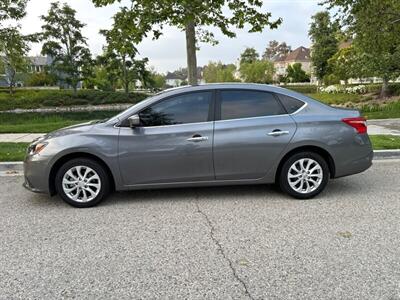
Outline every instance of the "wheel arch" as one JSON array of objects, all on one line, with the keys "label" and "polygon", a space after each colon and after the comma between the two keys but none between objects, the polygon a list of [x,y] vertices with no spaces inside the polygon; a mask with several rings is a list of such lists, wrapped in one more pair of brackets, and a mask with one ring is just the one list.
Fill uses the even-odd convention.
[{"label": "wheel arch", "polygon": [[103,166],[110,180],[110,186],[112,190],[115,190],[115,179],[113,174],[109,166],[99,157],[95,155],[89,153],[83,152],[75,152],[73,153],[66,154],[57,159],[55,163],[51,167],[48,178],[48,183],[50,195],[55,195],[56,193],[55,183],[55,179],[57,172],[63,164],[72,159],[79,158],[84,158],[91,159],[97,162]]},{"label": "wheel arch", "polygon": [[331,154],[328,151],[321,147],[312,145],[308,145],[304,146],[300,146],[293,149],[292,149],[284,155],[280,161],[275,174],[275,182],[277,182],[277,180],[281,171],[284,162],[291,156],[297,153],[307,151],[316,153],[320,155],[324,158],[328,165],[330,174],[330,178],[334,178],[335,176],[336,169],[335,168],[335,164]]}]

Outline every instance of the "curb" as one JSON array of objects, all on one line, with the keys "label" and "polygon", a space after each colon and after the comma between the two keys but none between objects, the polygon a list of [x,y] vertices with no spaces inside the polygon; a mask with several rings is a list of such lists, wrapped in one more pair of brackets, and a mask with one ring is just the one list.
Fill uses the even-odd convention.
[{"label": "curb", "polygon": [[400,157],[400,149],[395,149],[391,150],[375,150],[374,153],[374,160],[391,159],[399,159]]},{"label": "curb", "polygon": [[[374,160],[379,160],[396,159],[400,159],[400,149],[397,149],[393,150],[375,150],[374,153]],[[0,162],[0,172],[22,172],[23,170],[23,162],[21,161],[17,161],[15,162]]]},{"label": "curb", "polygon": [[16,162],[0,162],[0,172],[3,172],[7,174],[9,173],[22,172],[23,170],[23,162],[18,161]]}]

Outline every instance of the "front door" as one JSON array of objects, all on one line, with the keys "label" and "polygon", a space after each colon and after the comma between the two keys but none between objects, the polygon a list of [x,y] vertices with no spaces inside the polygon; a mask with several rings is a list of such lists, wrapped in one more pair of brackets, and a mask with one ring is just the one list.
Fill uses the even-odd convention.
[{"label": "front door", "polygon": [[264,177],[272,166],[274,165],[279,155],[289,143],[296,130],[296,125],[292,118],[288,115],[274,94],[266,92],[247,90],[220,90],[217,107],[219,111],[217,118],[220,118],[215,122],[214,141],[214,159],[216,180],[235,180],[256,179]]},{"label": "front door", "polygon": [[212,111],[213,91],[193,92],[170,97],[151,105],[140,112],[141,126],[135,128],[121,127],[119,138],[119,161],[121,174],[125,185],[202,181],[213,180],[214,174],[212,152],[213,130]]}]

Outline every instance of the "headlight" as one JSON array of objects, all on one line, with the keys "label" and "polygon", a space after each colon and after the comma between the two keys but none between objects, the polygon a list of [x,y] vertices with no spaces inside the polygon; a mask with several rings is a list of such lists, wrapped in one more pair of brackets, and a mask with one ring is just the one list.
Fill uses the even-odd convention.
[{"label": "headlight", "polygon": [[48,143],[46,142],[38,142],[40,143],[33,144],[29,146],[28,151],[29,155],[34,155],[39,153],[46,147]]}]

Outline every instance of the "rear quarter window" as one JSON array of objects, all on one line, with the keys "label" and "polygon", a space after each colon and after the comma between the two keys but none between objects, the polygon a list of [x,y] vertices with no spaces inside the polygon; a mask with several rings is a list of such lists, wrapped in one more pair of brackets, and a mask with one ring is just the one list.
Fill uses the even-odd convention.
[{"label": "rear quarter window", "polygon": [[294,113],[295,112],[301,108],[305,103],[302,101],[292,97],[281,94],[277,94],[281,102],[288,114]]}]

